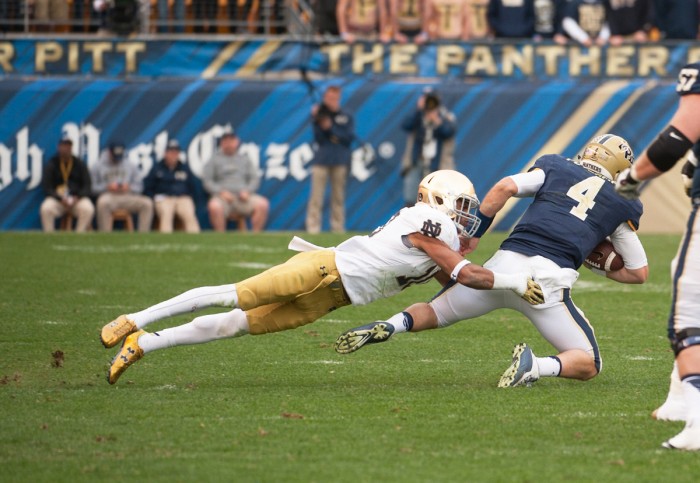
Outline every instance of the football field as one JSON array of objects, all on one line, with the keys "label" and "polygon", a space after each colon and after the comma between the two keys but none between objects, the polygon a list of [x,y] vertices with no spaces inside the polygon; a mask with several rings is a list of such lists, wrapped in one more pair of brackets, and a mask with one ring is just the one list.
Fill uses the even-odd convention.
[{"label": "football field", "polygon": [[[153,352],[129,369],[114,387],[106,384],[106,368],[117,349],[105,350],[98,341],[99,328],[120,314],[138,310],[197,286],[233,283],[289,258],[286,246],[292,234],[118,234],[0,233],[0,325],[0,482],[188,481],[275,482],[696,482],[700,454],[663,450],[660,443],[680,431],[682,423],[654,422],[649,414],[666,396],[673,357],[665,336],[671,288],[669,266],[678,244],[678,236],[642,236],[650,261],[650,280],[644,285],[621,285],[582,270],[572,296],[595,328],[603,359],[603,373],[589,382],[545,378],[529,387],[498,389],[495,384],[510,361],[513,345],[526,340],[539,356],[552,354],[552,349],[519,313],[503,310],[441,330],[399,336],[349,355],[335,354],[332,342],[346,329],[394,314],[413,302],[428,300],[438,289],[436,282],[413,287],[396,297],[361,307],[345,307],[314,323],[292,331]],[[490,233],[470,260],[482,263],[497,247],[502,235]],[[189,322],[190,314],[151,324],[148,331]],[[324,246],[338,244],[344,237],[320,234],[307,239]]]}]

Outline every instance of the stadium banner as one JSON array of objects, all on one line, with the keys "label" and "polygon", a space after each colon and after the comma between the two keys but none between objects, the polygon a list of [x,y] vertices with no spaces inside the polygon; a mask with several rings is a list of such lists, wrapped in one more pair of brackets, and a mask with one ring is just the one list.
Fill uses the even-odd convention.
[{"label": "stadium banner", "polygon": [[[347,229],[366,232],[383,223],[402,206],[399,165],[407,138],[400,122],[413,111],[425,84],[394,80],[378,80],[352,76],[312,82],[184,79],[143,80],[67,78],[34,79],[7,78],[0,82],[0,200],[0,230],[28,230],[41,228],[38,212],[44,194],[41,186],[43,166],[54,153],[61,136],[71,137],[76,154],[93,166],[102,150],[112,141],[125,142],[129,160],[146,173],[163,154],[168,139],[176,138],[183,147],[182,157],[199,176],[224,129],[232,126],[242,138],[243,148],[256,162],[262,174],[260,193],[271,200],[270,230],[303,230],[314,145],[309,111],[327,84],[342,84],[344,108],[355,117],[357,136],[347,194]],[[488,79],[477,83],[433,82],[443,104],[455,113],[458,125],[455,153],[457,168],[471,178],[479,196],[503,176],[525,170],[542,153],[560,153],[573,157],[588,139],[603,132],[614,132],[627,138],[638,154],[667,122],[677,102],[673,81],[645,80],[610,80],[602,82],[569,81],[506,82]],[[505,208],[496,228],[506,229],[515,222],[526,206],[521,202]],[[195,201],[202,227],[209,228],[206,207],[207,198],[200,183]],[[328,213],[324,213],[324,229],[328,229]]]},{"label": "stadium banner", "polygon": [[585,48],[572,43],[565,46],[549,43],[495,41],[481,42],[444,42],[421,45],[360,42],[350,45],[345,43],[270,39],[253,40],[233,37],[222,39],[145,40],[137,38],[0,39],[0,76],[84,76],[142,78],[264,79],[269,80],[287,79],[302,72],[307,76],[353,76],[473,79],[536,79],[675,78],[677,71],[686,63],[700,60],[700,46],[695,42],[671,42]]}]

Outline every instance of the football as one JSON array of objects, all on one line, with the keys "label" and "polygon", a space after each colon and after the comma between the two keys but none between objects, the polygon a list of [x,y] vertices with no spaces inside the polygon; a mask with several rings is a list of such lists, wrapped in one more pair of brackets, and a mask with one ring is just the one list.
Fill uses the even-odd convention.
[{"label": "football", "polygon": [[595,247],[592,252],[588,255],[584,261],[584,264],[589,268],[593,268],[606,271],[607,272],[621,270],[624,266],[624,262],[620,254],[616,252],[611,242],[607,240],[604,240]]}]

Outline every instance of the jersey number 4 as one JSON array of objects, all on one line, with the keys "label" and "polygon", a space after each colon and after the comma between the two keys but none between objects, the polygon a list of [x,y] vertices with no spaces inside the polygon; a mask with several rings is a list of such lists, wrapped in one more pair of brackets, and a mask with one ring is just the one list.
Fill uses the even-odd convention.
[{"label": "jersey number 4", "polygon": [[596,205],[595,198],[605,183],[605,180],[596,176],[592,176],[583,180],[569,188],[566,195],[578,202],[569,212],[584,222],[589,214],[586,213]]}]

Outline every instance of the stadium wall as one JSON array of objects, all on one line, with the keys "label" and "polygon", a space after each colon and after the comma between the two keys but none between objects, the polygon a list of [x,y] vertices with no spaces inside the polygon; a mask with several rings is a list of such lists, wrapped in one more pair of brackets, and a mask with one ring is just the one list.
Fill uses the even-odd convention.
[{"label": "stadium wall", "polygon": [[[355,116],[358,135],[348,188],[347,229],[365,231],[376,227],[402,206],[399,167],[405,141],[400,120],[412,111],[424,85],[435,86],[444,102],[457,116],[456,160],[458,168],[471,178],[480,196],[503,175],[526,169],[539,155],[556,151],[573,157],[588,138],[602,132],[620,133],[639,152],[666,123],[676,106],[675,73],[686,62],[700,57],[700,48],[693,44],[664,44],[615,50],[523,44],[438,44],[424,47],[371,44],[344,45],[272,40],[249,41],[145,40],[134,41],[22,39],[0,42],[0,230],[28,230],[40,228],[38,208],[44,195],[41,186],[42,167],[55,152],[57,141],[63,134],[73,138],[75,153],[92,165],[108,142],[120,140],[129,148],[129,159],[145,173],[162,156],[168,138],[177,138],[184,147],[183,155],[196,175],[215,148],[217,140],[224,128],[234,126],[264,176],[260,192],[271,200],[270,230],[302,230],[309,187],[309,164],[313,153],[309,111],[328,83],[344,85],[344,106]],[[525,210],[525,202],[513,202],[498,219],[497,228],[508,229]],[[645,217],[641,222],[646,231],[680,231],[683,225],[669,227],[669,217]],[[681,191],[660,190],[652,196],[674,197],[673,207],[682,221],[687,204]],[[199,185],[196,199],[201,225],[207,228],[206,195]]]}]

